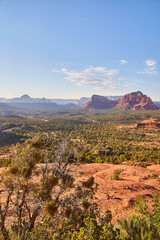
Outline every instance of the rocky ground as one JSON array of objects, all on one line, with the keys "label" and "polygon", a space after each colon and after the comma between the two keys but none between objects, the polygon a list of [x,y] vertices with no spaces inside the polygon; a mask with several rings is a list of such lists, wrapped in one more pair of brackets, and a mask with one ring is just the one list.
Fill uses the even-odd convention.
[{"label": "rocky ground", "polygon": [[[160,198],[160,165],[153,165],[146,168],[139,167],[133,166],[122,165],[104,164],[89,164],[85,165],[82,165],[77,169],[80,174],[77,175],[77,177],[82,177],[80,178],[85,179],[88,177],[92,176],[95,178],[95,182],[99,184],[97,193],[95,197],[98,204],[102,211],[111,210],[113,217],[114,224],[119,218],[124,217],[128,217],[131,213],[135,212],[135,202],[139,197],[143,197],[149,201],[149,205],[151,205],[152,199],[152,195],[157,194]],[[116,180],[112,179],[114,171],[118,169],[123,170],[120,175],[120,180]]]},{"label": "rocky ground", "polygon": [[[94,177],[96,183],[98,183],[98,189],[95,196],[95,200],[98,204],[102,212],[109,210],[112,212],[113,219],[113,223],[117,224],[116,223],[119,218],[124,217],[128,217],[131,213],[135,212],[135,202],[139,197],[143,197],[149,201],[150,206],[152,202],[152,195],[157,194],[160,198],[160,165],[153,165],[146,168],[133,166],[124,165],[104,164],[85,164],[79,166],[73,167],[73,174],[77,182],[78,181],[82,181],[87,179],[92,176]],[[118,169],[122,171],[119,176],[119,180],[113,180],[114,171]],[[6,199],[7,193],[1,189],[1,202],[5,203]],[[13,212],[11,207],[9,212],[9,216],[10,216],[8,224],[11,224],[14,220]],[[38,183],[39,180],[36,176],[33,180],[34,184]],[[0,175],[4,172],[5,168],[0,168]],[[40,167],[44,164],[40,164],[39,167]]]}]

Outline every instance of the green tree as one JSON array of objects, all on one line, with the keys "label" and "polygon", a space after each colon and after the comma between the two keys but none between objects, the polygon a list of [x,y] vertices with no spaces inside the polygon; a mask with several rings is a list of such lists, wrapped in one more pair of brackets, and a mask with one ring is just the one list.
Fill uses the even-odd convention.
[{"label": "green tree", "polygon": [[[2,189],[1,194],[7,194],[7,200],[0,202],[0,213],[1,219],[0,226],[3,237],[6,240],[10,239],[11,237],[23,240],[28,239],[30,233],[35,231],[37,227],[43,226],[43,232],[46,232],[46,235],[50,234],[54,235],[67,217],[71,217],[74,221],[74,227],[78,227],[79,223],[85,216],[84,214],[90,206],[89,199],[92,199],[97,186],[95,185],[93,177],[85,181],[75,183],[74,174],[72,170],[73,164],[77,162],[77,150],[70,139],[66,139],[60,146],[55,154],[54,163],[50,164],[48,162],[46,153],[45,156],[40,148],[42,143],[38,140],[28,140],[22,145],[17,145],[15,154],[12,159],[11,166],[7,168],[6,172],[1,180],[1,185]],[[8,229],[10,218],[8,214],[9,210],[12,211],[12,223]],[[40,162],[43,157],[45,164],[41,165],[37,165]]]}]

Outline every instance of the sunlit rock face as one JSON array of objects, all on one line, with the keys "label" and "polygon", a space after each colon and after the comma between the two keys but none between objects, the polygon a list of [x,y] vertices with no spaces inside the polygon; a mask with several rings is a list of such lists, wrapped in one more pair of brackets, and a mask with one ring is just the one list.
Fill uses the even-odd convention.
[{"label": "sunlit rock face", "polygon": [[84,104],[82,108],[85,109],[109,109],[114,107],[119,103],[115,100],[110,100],[106,97],[101,96],[97,95],[93,95],[90,100],[91,101],[89,101],[85,104]]},{"label": "sunlit rock face", "polygon": [[153,102],[150,97],[148,97],[141,92],[139,91],[131,93],[130,93],[123,96],[122,98],[118,100],[118,104],[117,106],[118,108],[122,108],[136,110],[157,110],[158,108]]},{"label": "sunlit rock face", "polygon": [[158,107],[151,99],[151,98],[143,94],[142,92],[138,91],[137,92],[133,92],[125,95],[119,99],[115,100],[111,100],[106,97],[97,95],[93,95],[89,101],[81,107],[84,109],[108,109],[116,107],[122,109],[142,110],[157,110],[158,108]]}]

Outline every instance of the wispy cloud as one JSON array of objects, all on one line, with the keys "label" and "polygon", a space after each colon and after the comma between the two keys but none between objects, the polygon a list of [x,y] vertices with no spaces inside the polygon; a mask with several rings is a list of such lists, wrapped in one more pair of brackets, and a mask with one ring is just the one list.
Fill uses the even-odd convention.
[{"label": "wispy cloud", "polygon": [[148,59],[144,61],[145,63],[145,67],[143,71],[137,72],[139,74],[147,74],[152,75],[157,74],[157,69],[156,71],[157,63],[155,60]]},{"label": "wispy cloud", "polygon": [[157,62],[153,60],[149,60],[149,59],[145,61],[146,65],[150,67],[155,67],[157,64]]},{"label": "wispy cloud", "polygon": [[124,64],[129,63],[125,60],[120,60],[120,64]]},{"label": "wispy cloud", "polygon": [[[104,67],[100,66],[96,67],[92,66],[88,66],[90,67],[87,67],[81,71],[73,70],[69,70],[65,68],[60,69],[59,72],[60,72],[66,75],[66,79],[74,83],[79,86],[88,86],[93,87],[97,89],[106,88],[114,89],[119,88],[123,88],[128,87],[129,84],[122,79],[118,78],[119,72],[119,70],[117,69],[108,69]],[[53,72],[58,71],[54,69]]]}]

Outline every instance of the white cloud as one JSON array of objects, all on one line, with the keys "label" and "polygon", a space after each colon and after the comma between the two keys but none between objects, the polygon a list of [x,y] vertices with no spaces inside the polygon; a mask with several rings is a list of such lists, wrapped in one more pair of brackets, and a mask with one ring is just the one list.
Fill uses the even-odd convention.
[{"label": "white cloud", "polygon": [[69,70],[65,68],[63,68],[59,71],[66,75],[66,79],[74,83],[79,86],[88,86],[93,87],[97,89],[106,88],[114,89],[117,88],[128,87],[128,83],[121,79],[117,77],[119,73],[119,70],[117,69],[108,69],[104,67],[100,66],[96,67],[92,66],[89,66],[81,71],[73,70]]},{"label": "white cloud", "polygon": [[153,60],[146,60],[145,62],[147,66],[152,67],[156,66],[157,64],[157,62]]},{"label": "white cloud", "polygon": [[149,59],[148,59],[144,61],[146,66],[144,70],[136,73],[141,74],[147,74],[152,75],[157,74],[156,68],[157,64],[157,62],[153,60]]},{"label": "white cloud", "polygon": [[129,63],[125,60],[120,60],[120,64],[124,64]]},{"label": "white cloud", "polygon": [[155,70],[148,69],[144,69],[144,71],[137,72],[138,74],[142,74],[155,75],[157,74],[157,71]]}]

